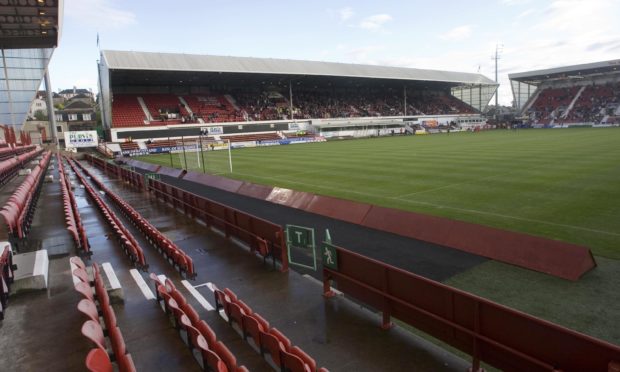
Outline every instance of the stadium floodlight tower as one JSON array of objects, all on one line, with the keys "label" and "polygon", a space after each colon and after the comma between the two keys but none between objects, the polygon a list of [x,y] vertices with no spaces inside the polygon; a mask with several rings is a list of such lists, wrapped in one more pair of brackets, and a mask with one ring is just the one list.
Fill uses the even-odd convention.
[{"label": "stadium floodlight tower", "polygon": [[0,24],[0,59],[3,67],[0,76],[0,96],[7,98],[0,100],[0,123],[20,130],[25,122],[32,102],[41,83],[44,78],[46,83],[48,116],[51,126],[51,132],[54,136],[54,140],[57,144],[55,117],[51,98],[52,93],[49,81],[48,66],[54,49],[58,44],[60,38],[63,10],[63,0],[49,0],[45,1],[6,1],[0,2],[0,13],[4,19]]}]

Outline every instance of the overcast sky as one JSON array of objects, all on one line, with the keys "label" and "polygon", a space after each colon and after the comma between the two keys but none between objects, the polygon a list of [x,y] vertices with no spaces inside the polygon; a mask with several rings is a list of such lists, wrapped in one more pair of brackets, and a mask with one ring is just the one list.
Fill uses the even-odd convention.
[{"label": "overcast sky", "polygon": [[96,61],[99,57],[96,37],[99,33],[101,49],[148,51],[279,58],[387,65],[481,73],[494,80],[494,62],[492,58],[497,45],[503,45],[499,62],[500,104],[511,104],[512,96],[508,81],[508,74],[536,69],[616,59],[620,58],[620,0],[477,0],[325,1],[177,0],[173,2],[133,0],[65,0],[62,38],[49,66],[54,91],[73,87],[97,89]]}]

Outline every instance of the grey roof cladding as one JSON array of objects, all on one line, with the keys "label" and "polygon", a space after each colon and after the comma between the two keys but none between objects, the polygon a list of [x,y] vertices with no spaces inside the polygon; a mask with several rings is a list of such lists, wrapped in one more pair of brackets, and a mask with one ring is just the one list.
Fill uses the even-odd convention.
[{"label": "grey roof cladding", "polygon": [[537,77],[547,75],[551,75],[561,73],[572,73],[581,71],[586,70],[590,70],[600,68],[616,67],[620,68],[620,58],[615,60],[610,60],[606,61],[582,64],[566,66],[522,72],[509,74],[509,79],[524,79],[533,77]]},{"label": "grey roof cladding", "polygon": [[480,74],[446,71],[370,65],[282,59],[204,55],[166,53],[104,50],[102,54],[102,59],[109,69],[128,70],[194,71],[203,72],[244,73],[269,74],[331,76],[367,78],[428,81],[478,85],[496,85],[494,81]]}]

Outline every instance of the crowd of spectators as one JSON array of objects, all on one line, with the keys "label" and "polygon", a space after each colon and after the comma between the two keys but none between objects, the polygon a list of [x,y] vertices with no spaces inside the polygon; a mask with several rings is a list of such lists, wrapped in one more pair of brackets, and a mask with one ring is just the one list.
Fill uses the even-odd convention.
[{"label": "crowd of spectators", "polygon": [[[391,116],[401,116],[405,114],[403,95],[389,90],[358,89],[354,90],[323,90],[319,89],[307,90],[298,89],[293,94],[293,113],[295,118],[305,119],[316,118],[345,118]],[[234,92],[233,96],[248,120],[274,120],[290,118],[290,101],[283,95],[276,92],[243,92]],[[473,108],[444,92],[425,92],[407,98],[407,115],[466,114],[476,113]]]},{"label": "crowd of spectators", "polygon": [[[387,88],[346,88],[338,89],[314,87],[314,89],[294,89],[292,110],[294,117],[300,119],[324,118],[334,118],[377,117],[411,115],[464,114],[476,113],[474,109],[446,92],[434,91],[414,92],[407,97],[407,107],[405,113],[403,92]],[[231,90],[203,94],[182,96],[183,100],[173,95],[148,95],[149,108],[153,114],[154,121],[161,121],[170,124],[236,122],[241,121],[285,120],[291,119],[291,103],[288,98],[288,92],[280,92],[275,89],[256,89]]]},{"label": "crowd of spectators", "polygon": [[617,119],[613,114],[620,103],[620,83],[610,83],[600,84],[592,83],[588,85],[556,88],[547,88],[542,90],[527,112],[531,123],[545,124],[556,123],[602,123],[606,118],[606,123],[614,123]]}]

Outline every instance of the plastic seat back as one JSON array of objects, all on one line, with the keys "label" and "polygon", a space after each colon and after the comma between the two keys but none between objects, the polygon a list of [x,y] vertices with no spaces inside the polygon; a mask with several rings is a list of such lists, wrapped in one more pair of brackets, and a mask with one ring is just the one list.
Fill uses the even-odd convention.
[{"label": "plastic seat back", "polygon": [[86,298],[92,301],[94,301],[94,295],[91,286],[86,283],[80,281],[80,282],[75,285],[74,288],[78,293],[82,294],[84,298]]},{"label": "plastic seat back", "polygon": [[105,340],[102,328],[101,328],[100,324],[92,320],[87,320],[83,325],[81,329],[82,334],[87,338],[94,343],[96,347],[106,350],[105,344]]},{"label": "plastic seat back", "polygon": [[94,302],[88,299],[85,298],[81,300],[80,301],[77,306],[77,309],[84,314],[91,320],[96,321],[94,322],[99,322],[98,310]]},{"label": "plastic seat back", "polygon": [[103,350],[99,348],[94,348],[96,349],[91,349],[87,356],[85,361],[86,367],[90,372],[113,372],[113,367],[107,353]]},{"label": "plastic seat back", "polygon": [[296,355],[301,358],[304,362],[306,364],[309,366],[311,371],[316,371],[316,364],[315,360],[306,353],[300,348],[297,346],[293,346],[290,351],[292,354]]},{"label": "plastic seat back", "polygon": [[234,355],[230,351],[220,340],[215,345],[214,350],[217,354],[224,362],[229,371],[235,371],[236,367],[236,359]]},{"label": "plastic seat back", "polygon": [[208,324],[203,320],[202,320],[196,325],[194,325],[200,332],[202,335],[206,340],[209,346],[209,347],[213,348],[217,340],[217,338],[214,332]]},{"label": "plastic seat back", "polygon": [[270,333],[262,331],[259,331],[259,341],[261,353],[264,355],[265,351],[269,354],[276,365],[281,368],[282,364],[281,353],[283,351],[287,351],[284,345],[276,336]]}]

